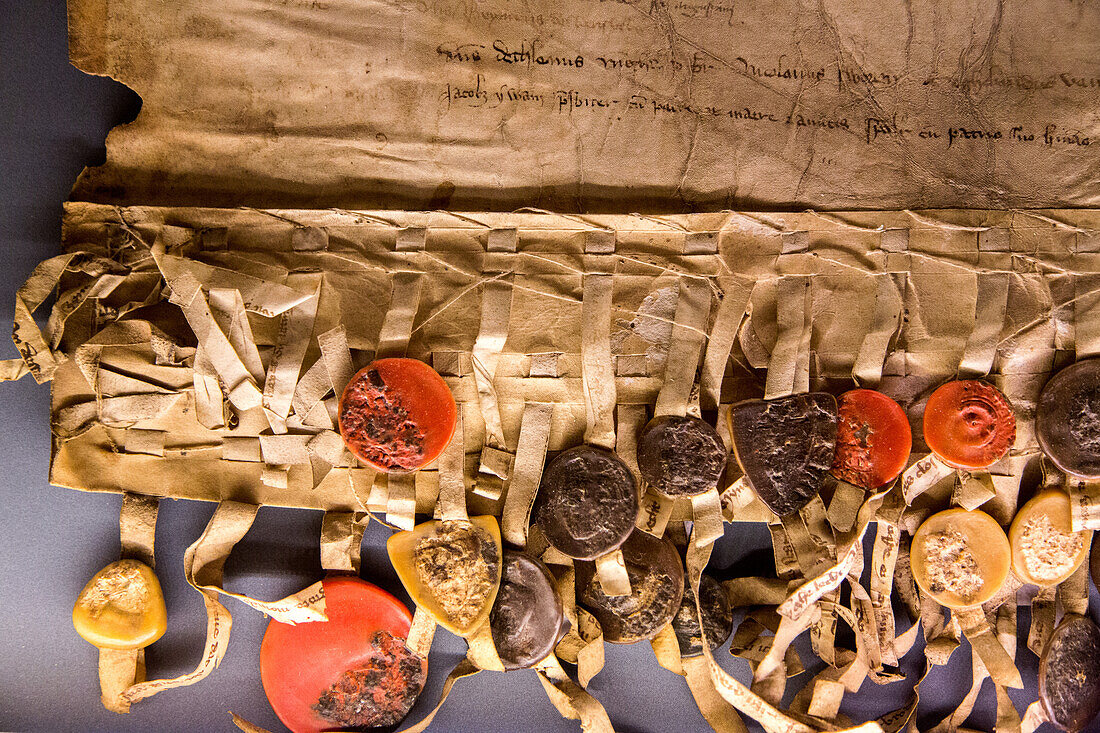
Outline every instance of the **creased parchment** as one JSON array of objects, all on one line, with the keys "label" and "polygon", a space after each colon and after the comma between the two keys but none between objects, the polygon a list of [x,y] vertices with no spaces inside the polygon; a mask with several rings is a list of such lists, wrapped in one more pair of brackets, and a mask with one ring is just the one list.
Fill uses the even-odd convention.
[{"label": "creased parchment", "polygon": [[[533,205],[560,211],[690,211],[722,209],[850,209],[1096,206],[1100,193],[1094,184],[1100,170],[1100,69],[1095,56],[1100,7],[1036,0],[1006,3],[824,1],[610,0],[239,0],[151,3],[140,0],[70,0],[70,52],[79,69],[114,76],[143,97],[138,120],[111,133],[107,164],[80,177],[73,199],[114,203],[501,210]],[[295,235],[303,250],[322,241],[305,228]]]}]

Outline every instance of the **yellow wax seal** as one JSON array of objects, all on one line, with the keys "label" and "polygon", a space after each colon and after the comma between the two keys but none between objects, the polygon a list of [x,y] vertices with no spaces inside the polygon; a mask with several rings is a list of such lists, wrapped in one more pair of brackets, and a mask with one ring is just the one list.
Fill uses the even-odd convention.
[{"label": "yellow wax seal", "polygon": [[1009,530],[1013,567],[1017,576],[1025,582],[1041,586],[1056,585],[1067,579],[1081,566],[1089,552],[1089,531],[1073,532],[1071,525],[1071,503],[1067,493],[1059,489],[1048,489],[1038,493],[1019,510]]},{"label": "yellow wax seal", "polygon": [[950,608],[965,608],[980,605],[993,597],[1006,581],[1010,567],[1010,546],[1004,531],[994,518],[984,512],[953,508],[932,515],[921,525],[913,536],[910,556],[913,575],[918,586],[943,606]]},{"label": "yellow wax seal", "polygon": [[78,596],[73,611],[73,624],[76,632],[99,649],[131,650],[143,648],[153,643],[165,633],[167,622],[166,608],[160,584],[152,569],[144,563],[134,560],[120,560],[105,567],[90,580]]}]

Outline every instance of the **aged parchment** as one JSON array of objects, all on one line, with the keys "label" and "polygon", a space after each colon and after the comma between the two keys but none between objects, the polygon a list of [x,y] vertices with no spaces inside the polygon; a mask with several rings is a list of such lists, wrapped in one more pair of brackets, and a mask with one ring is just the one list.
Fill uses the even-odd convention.
[{"label": "aged parchment", "polygon": [[1100,8],[1094,4],[1029,0],[985,3],[817,0],[557,0],[232,0],[153,3],[142,0],[70,0],[71,55],[78,68],[118,78],[142,95],[143,109],[135,122],[110,133],[107,165],[83,174],[73,199],[124,204],[504,210],[530,205],[558,211],[672,212],[705,210],[1080,207],[1100,204]]}]

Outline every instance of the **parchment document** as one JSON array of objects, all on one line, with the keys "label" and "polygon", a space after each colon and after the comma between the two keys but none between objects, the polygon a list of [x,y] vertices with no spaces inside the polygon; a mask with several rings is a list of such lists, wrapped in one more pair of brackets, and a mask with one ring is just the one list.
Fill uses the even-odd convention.
[{"label": "parchment document", "polygon": [[1100,5],[1063,0],[1001,2],[782,0],[477,0],[69,0],[73,62],[88,72],[111,75],[135,89],[145,102],[137,121],[110,134],[107,165],[83,174],[73,199],[105,203],[495,209],[532,205],[560,211],[665,211],[738,209],[838,209],[1081,207],[1100,205]]}]

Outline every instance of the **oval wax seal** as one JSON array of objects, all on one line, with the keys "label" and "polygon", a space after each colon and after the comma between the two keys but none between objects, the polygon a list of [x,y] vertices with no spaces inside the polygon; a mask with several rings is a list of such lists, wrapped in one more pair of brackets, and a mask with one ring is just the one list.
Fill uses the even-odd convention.
[{"label": "oval wax seal", "polygon": [[679,648],[681,657],[697,656],[702,654],[702,631],[705,630],[709,647],[712,652],[726,642],[733,630],[733,614],[728,595],[719,582],[708,574],[702,574],[700,581],[700,606],[702,610],[702,627],[700,623],[691,588],[685,585],[683,600],[672,622]]},{"label": "oval wax seal", "polygon": [[529,668],[548,656],[566,630],[563,605],[556,591],[552,575],[543,563],[519,552],[504,550],[501,585],[489,618],[492,637],[505,670]]},{"label": "oval wax seal", "polygon": [[1071,365],[1058,372],[1044,387],[1040,394],[1036,411],[1036,435],[1041,448],[1062,471],[1083,478],[1100,478],[1100,359],[1089,359]]},{"label": "oval wax seal", "polygon": [[390,473],[405,473],[414,471],[435,460],[449,443],[457,425],[457,407],[451,391],[437,372],[419,360],[407,358],[388,358],[374,361],[356,374],[342,392],[339,407],[339,430],[348,450],[360,460],[379,471]]},{"label": "oval wax seal", "polygon": [[391,726],[403,720],[420,694],[426,678],[427,662],[404,646],[413,618],[405,606],[389,593],[355,576],[325,578],[323,584],[327,621],[290,624],[270,620],[260,648],[260,677],[266,696],[279,719],[295,733],[317,733],[334,729]]},{"label": "oval wax seal", "polygon": [[943,606],[955,609],[977,606],[990,600],[1004,585],[1011,567],[1011,547],[1005,532],[993,517],[982,511],[951,508],[929,516],[914,533],[910,548],[910,562],[914,580],[923,591]]},{"label": "oval wax seal", "polygon": [[609,596],[605,594],[597,576],[594,562],[577,563],[578,602],[600,622],[606,641],[627,644],[652,638],[671,621],[680,607],[684,591],[684,571],[679,554],[672,543],[638,530],[633,532],[621,547],[632,592],[624,596]]},{"label": "oval wax seal", "polygon": [[1039,696],[1048,718],[1058,728],[1073,733],[1080,731],[1100,712],[1100,629],[1088,617],[1068,613],[1054,632],[1040,659],[1039,672]]},{"label": "oval wax seal", "polygon": [[831,472],[837,478],[867,490],[877,489],[895,480],[905,468],[912,446],[912,434],[908,418],[899,404],[881,392],[868,389],[855,389],[838,396],[838,416],[836,450]]},{"label": "oval wax seal", "polygon": [[944,462],[956,468],[971,469],[987,468],[1004,456],[1015,441],[1016,429],[1015,413],[1007,398],[993,386],[978,380],[952,380],[935,389],[926,404],[923,420],[923,434],[928,447]]},{"label": "oval wax seal", "polygon": [[642,478],[656,490],[668,497],[695,496],[715,488],[727,461],[728,451],[714,427],[697,417],[664,415],[651,420],[641,432],[638,442],[638,463]]},{"label": "oval wax seal", "polygon": [[623,461],[611,451],[588,445],[582,445],[564,451],[549,462],[543,474],[534,510],[536,523],[551,546],[573,558],[591,560],[611,552],[623,543],[633,530],[638,510],[637,483],[632,473]]},{"label": "oval wax seal", "polygon": [[798,394],[770,400],[752,399],[733,404],[730,413],[730,423],[736,457],[751,487],[764,504],[777,515],[786,516],[798,511],[819,493],[834,460],[837,430],[837,402],[831,394],[816,392]]}]

